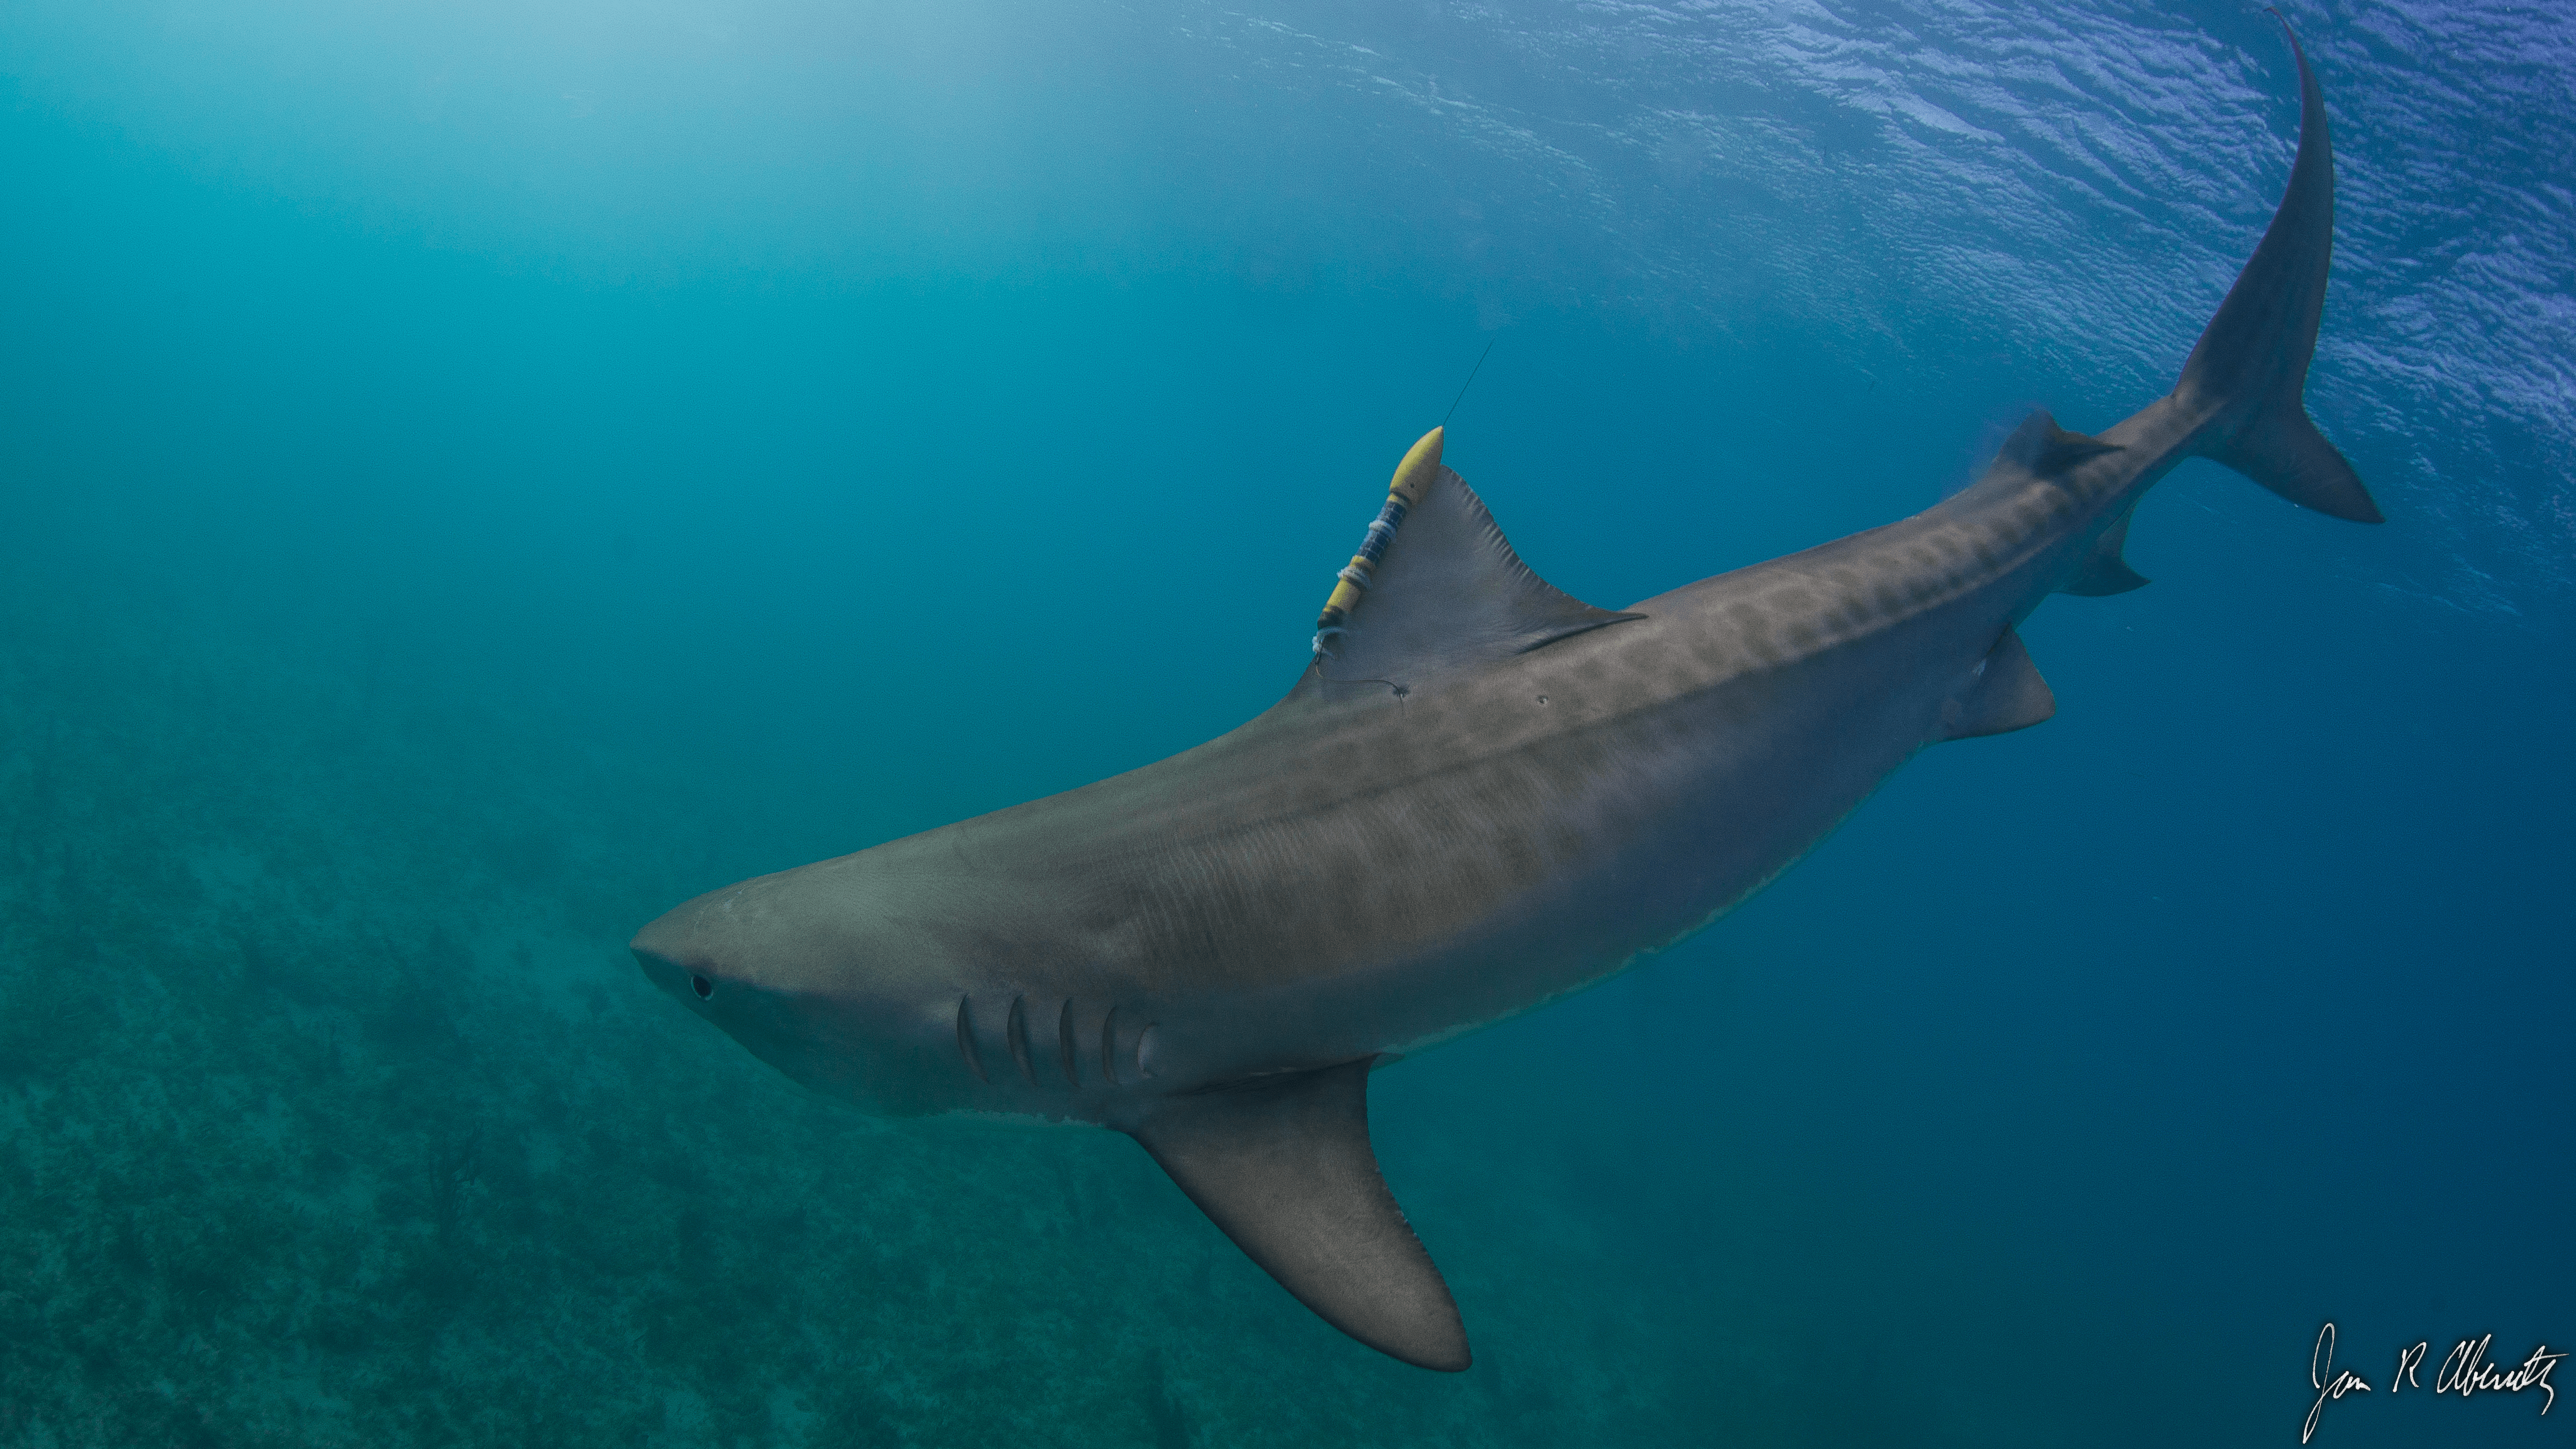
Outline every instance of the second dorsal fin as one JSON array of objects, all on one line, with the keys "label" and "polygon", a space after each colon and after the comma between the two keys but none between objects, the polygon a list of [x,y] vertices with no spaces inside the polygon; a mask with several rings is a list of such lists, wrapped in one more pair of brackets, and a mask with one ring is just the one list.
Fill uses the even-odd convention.
[{"label": "second dorsal fin", "polygon": [[2061,428],[2047,409],[2034,409],[2001,446],[1986,476],[2013,475],[2041,478],[2053,476],[2089,459],[2121,448],[2097,438]]},{"label": "second dorsal fin", "polygon": [[1579,632],[1644,616],[1598,609],[1555,589],[1520,560],[1477,495],[1456,472],[1434,463],[1431,477],[1391,538],[1365,592],[1351,607],[1341,633],[1323,642],[1330,653],[1318,656],[1327,680],[1375,679],[1403,686],[1450,668],[1519,653]]}]

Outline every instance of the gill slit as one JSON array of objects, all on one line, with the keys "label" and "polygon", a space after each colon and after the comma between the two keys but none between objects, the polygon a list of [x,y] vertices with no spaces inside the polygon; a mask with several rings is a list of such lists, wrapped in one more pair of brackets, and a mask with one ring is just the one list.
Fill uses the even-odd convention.
[{"label": "gill slit", "polygon": [[965,1064],[981,1082],[989,1084],[989,1077],[981,1061],[972,1032],[970,1008],[971,996],[961,995],[956,1012],[956,1036],[959,1053]]},{"label": "gill slit", "polygon": [[1026,1026],[1025,997],[1015,995],[1008,1013],[1006,1036],[1010,1053],[1029,1085],[1036,1086],[1037,1078],[1031,1058]]}]

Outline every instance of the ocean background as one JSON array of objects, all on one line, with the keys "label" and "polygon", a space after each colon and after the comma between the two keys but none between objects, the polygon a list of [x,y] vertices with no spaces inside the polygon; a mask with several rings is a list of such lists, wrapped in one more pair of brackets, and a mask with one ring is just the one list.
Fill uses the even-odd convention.
[{"label": "ocean background", "polygon": [[[2576,1424],[2531,1393],[2434,1398],[2434,1366],[2455,1339],[2493,1333],[2492,1362],[2576,1344],[2569,804],[2576,799],[2576,29],[2544,5],[2378,0],[2288,4],[2328,95],[2341,168],[2339,252],[2308,403],[2390,515],[2376,530],[2307,515],[2209,463],[2186,464],[2140,510],[2128,555],[2152,589],[2047,603],[2023,631],[2061,706],[2040,729],[1927,750],[1808,860],[1715,929],[1600,988],[1379,1073],[1371,1112],[1386,1175],[1458,1295],[1479,1359],[1460,1377],[1404,1368],[1317,1321],[1241,1256],[1128,1140],[1099,1130],[880,1120],[804,1093],[646,986],[623,942],[682,898],[1138,767],[1237,725],[1295,680],[1317,606],[1402,455],[1493,348],[1452,422],[1448,454],[1543,576],[1607,607],[1912,513],[1966,482],[2029,406],[2099,430],[2162,393],[2270,214],[2297,132],[2296,76],[2274,20],[2239,3],[1204,3],[15,0],[0,11],[0,1412],[0,1446],[1971,1445],[2296,1444],[2321,1324],[2375,1391],[2327,1406],[2322,1445],[2566,1443]],[[2422,1340],[2422,1389],[2389,1396],[2396,1351]]]}]

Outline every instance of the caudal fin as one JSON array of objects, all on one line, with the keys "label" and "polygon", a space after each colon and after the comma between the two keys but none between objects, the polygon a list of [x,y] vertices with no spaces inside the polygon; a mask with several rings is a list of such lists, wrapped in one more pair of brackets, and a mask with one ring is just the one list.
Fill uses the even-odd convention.
[{"label": "caudal fin", "polygon": [[2334,169],[2328,125],[2321,89],[2293,32],[2291,42],[2302,90],[2301,138],[2286,194],[2259,245],[2193,350],[2173,391],[2177,403],[2213,414],[2194,450],[2234,469],[2294,503],[2349,521],[2379,524],[2384,517],[2348,460],[2317,431],[2304,406],[2303,390],[2321,318],[2332,248]]}]

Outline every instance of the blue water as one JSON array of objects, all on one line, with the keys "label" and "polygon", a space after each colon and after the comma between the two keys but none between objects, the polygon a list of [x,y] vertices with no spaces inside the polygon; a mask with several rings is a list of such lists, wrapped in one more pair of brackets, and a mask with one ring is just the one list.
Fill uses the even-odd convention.
[{"label": "blue water", "polygon": [[[2029,405],[2100,429],[2167,387],[2288,174],[2296,85],[2270,18],[2241,5],[1024,4],[193,5],[21,0],[0,12],[0,1445],[2295,1444],[2321,1324],[2374,1389],[2327,1406],[2320,1444],[2559,1443],[2538,1391],[2435,1397],[2434,1364],[2464,1335],[2505,1366],[2576,1343],[2569,892],[2576,447],[2576,47],[2563,19],[2524,5],[2294,4],[2338,127],[2341,242],[2309,403],[2390,514],[2376,531],[2303,514],[2212,464],[2187,464],[2142,507],[2128,554],[2154,588],[2047,604],[2023,632],[2062,707],[2042,728],[1927,751],[1809,859],[1717,929],[1601,988],[1378,1074],[1373,1131],[1389,1180],[1458,1294],[1479,1363],[1438,1377],[1365,1351],[1296,1306],[1113,1133],[877,1119],[803,1093],[646,987],[622,943],[681,898],[1136,767],[1234,726],[1295,679],[1316,606],[1401,455],[1491,345],[1447,453],[1542,575],[1607,607],[1913,512],[1960,485]],[[2423,1340],[2422,1388],[2389,1396],[2396,1351]]]}]

